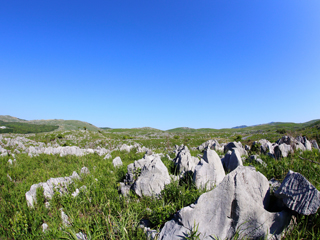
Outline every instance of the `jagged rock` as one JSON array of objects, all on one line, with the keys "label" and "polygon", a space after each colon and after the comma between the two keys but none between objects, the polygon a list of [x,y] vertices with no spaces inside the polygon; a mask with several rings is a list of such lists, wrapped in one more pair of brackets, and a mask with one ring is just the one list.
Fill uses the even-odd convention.
[{"label": "jagged rock", "polygon": [[13,163],[12,159],[9,159],[8,162],[11,166]]},{"label": "jagged rock", "polygon": [[175,159],[173,160],[177,166],[177,169],[180,173],[192,171],[192,173],[199,162],[199,159],[195,157],[191,156],[190,152],[187,146],[184,146],[180,151]]},{"label": "jagged rock", "polygon": [[292,145],[290,144],[295,142],[295,139],[292,137],[288,136],[284,136],[275,142],[279,145],[280,145],[284,143],[288,145]]},{"label": "jagged rock", "polygon": [[214,150],[218,150],[219,149],[220,151],[220,146],[217,140],[213,139],[214,140],[209,140],[203,143],[199,146],[196,148],[201,151],[207,148],[210,148]]},{"label": "jagged rock", "polygon": [[87,167],[83,167],[82,169],[81,167],[80,174],[82,175],[86,175],[90,174],[90,172],[88,168]]},{"label": "jagged rock", "polygon": [[231,152],[233,149],[237,149],[240,155],[240,156],[245,155],[247,155],[247,151],[243,148],[241,142],[232,142],[228,143],[228,144],[224,146],[224,152],[226,152],[230,150]]},{"label": "jagged rock", "polygon": [[48,225],[45,223],[44,223],[40,226],[42,227],[42,231],[45,232],[48,230]]},{"label": "jagged rock", "polygon": [[224,158],[224,166],[227,172],[230,172],[237,168],[238,166],[242,166],[243,164],[240,153],[239,153],[237,148],[234,148],[231,153],[230,155],[230,152],[227,152]]},{"label": "jagged rock", "polygon": [[290,209],[300,214],[306,215],[315,214],[320,206],[320,193],[304,176],[299,173],[294,172],[290,170],[286,176],[278,190],[274,194],[279,198],[281,198],[285,205]]},{"label": "jagged rock", "polygon": [[166,154],[167,159],[171,161],[172,161],[171,156],[170,158],[169,154]]},{"label": "jagged rock", "polygon": [[168,171],[166,167],[161,160],[159,156],[157,156],[151,161],[146,163],[141,170],[141,174],[140,175],[134,183],[132,187],[133,191],[140,197],[145,196],[157,196],[160,194],[161,190],[163,190],[165,185],[169,184],[171,181]]},{"label": "jagged rock", "polygon": [[312,147],[316,149],[319,149],[319,147],[316,140],[311,140]]},{"label": "jagged rock", "polygon": [[291,145],[287,145],[286,143],[281,143],[283,144],[277,145],[275,146],[274,151],[274,155],[276,159],[279,159],[283,157],[287,157],[289,153],[293,153],[293,149],[292,149]]},{"label": "jagged rock", "polygon": [[306,150],[311,151],[312,150],[312,146],[310,142],[305,138],[305,146]]},{"label": "jagged rock", "polygon": [[206,190],[212,189],[215,186],[219,185],[225,176],[225,174],[221,160],[217,153],[209,148],[207,148],[203,155],[203,158],[195,168],[194,174],[193,177],[193,181],[195,184],[197,188],[202,188],[200,189],[206,188]]},{"label": "jagged rock", "polygon": [[114,167],[119,167],[123,165],[123,164],[120,157],[119,156],[117,157],[114,159],[113,158],[113,162],[112,162]]},{"label": "jagged rock", "polygon": [[265,139],[262,139],[258,141],[261,145],[260,149],[261,153],[266,154],[269,152],[272,154],[274,153],[274,149],[271,143],[270,141],[269,143],[269,141]]},{"label": "jagged rock", "polygon": [[251,149],[249,145],[245,145],[245,149],[246,151],[250,151],[250,149]]},{"label": "jagged rock", "polygon": [[174,219],[165,224],[160,233],[158,239],[163,240],[168,240],[185,239],[191,232],[197,229],[200,234],[200,239],[231,239],[237,231],[239,235],[238,239],[265,239],[277,239],[288,224],[291,218],[291,214],[285,210],[281,212],[268,212],[266,209],[269,203],[269,184],[267,179],[260,173],[255,171],[254,167],[248,167],[240,166],[236,169],[227,175],[221,183],[214,189],[200,196],[196,203],[182,209],[175,215]]},{"label": "jagged rock", "polygon": [[110,153],[107,153],[104,158],[105,159],[110,159],[112,157]]}]

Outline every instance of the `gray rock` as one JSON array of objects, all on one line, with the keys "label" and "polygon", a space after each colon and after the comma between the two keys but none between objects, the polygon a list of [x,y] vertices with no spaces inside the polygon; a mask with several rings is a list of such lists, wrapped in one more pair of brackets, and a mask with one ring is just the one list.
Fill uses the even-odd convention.
[{"label": "gray rock", "polygon": [[187,146],[184,146],[180,151],[175,159],[173,160],[177,166],[177,170],[181,173],[192,171],[192,173],[199,162],[199,159],[195,157],[191,156],[190,152]]},{"label": "gray rock", "polygon": [[207,149],[205,148],[210,148],[214,150],[219,150],[220,148],[220,146],[217,140],[213,139],[214,140],[209,140],[203,143],[199,146],[196,148],[201,151]]},{"label": "gray rock", "polygon": [[79,195],[81,191],[85,191],[87,189],[85,185],[83,186],[81,186],[79,190],[78,188],[75,190],[76,191],[71,194],[74,198],[75,197]]},{"label": "gray rock", "polygon": [[303,176],[299,173],[294,172],[290,170],[286,176],[278,190],[274,193],[277,197],[282,199],[285,205],[290,209],[300,214],[306,215],[315,214],[320,206],[320,192]]},{"label": "gray rock", "polygon": [[258,158],[258,155],[252,155],[248,158],[249,162],[253,162],[253,161],[258,163],[264,166],[265,167],[267,167],[267,165],[262,159]]},{"label": "gray rock", "polygon": [[251,149],[249,145],[245,145],[245,149],[246,151],[250,151],[250,149]]},{"label": "gray rock", "polygon": [[290,144],[295,142],[295,139],[292,137],[288,136],[284,136],[275,142],[279,145],[280,145],[284,143],[288,145],[292,145]]},{"label": "gray rock", "polygon": [[137,180],[134,183],[132,187],[133,191],[140,197],[145,196],[159,196],[160,192],[165,188],[163,187],[171,182],[171,179],[168,172],[168,171],[166,167],[161,160],[160,157],[156,156],[152,161],[145,164],[141,170],[141,173]]},{"label": "gray rock", "polygon": [[8,162],[11,166],[13,163],[12,159],[9,159]]},{"label": "gray rock", "polygon": [[270,189],[273,191],[277,191],[277,190],[281,185],[281,183],[275,179],[273,178],[269,180]]},{"label": "gray rock", "polygon": [[195,169],[193,177],[193,181],[198,189],[201,188],[201,189],[206,188],[206,190],[212,189],[215,186],[219,185],[222,180],[224,179],[225,175],[225,174],[221,160],[217,153],[209,148],[208,147],[204,153],[203,158],[195,168]]},{"label": "gray rock", "polygon": [[238,166],[242,166],[243,164],[240,153],[239,154],[238,149],[233,149],[230,156],[230,152],[227,152],[224,158],[224,166],[227,172],[230,172],[237,168]]},{"label": "gray rock", "polygon": [[287,143],[283,143],[279,145],[277,145],[275,146],[274,151],[274,155],[276,159],[279,159],[283,157],[287,157],[289,153],[293,153],[293,150],[291,146],[286,144]]},{"label": "gray rock", "polygon": [[33,184],[30,188],[30,190],[25,194],[27,202],[28,207],[34,207],[34,203],[38,202],[37,201],[36,196],[36,192],[37,188],[42,187],[43,189],[43,193],[46,200],[47,201],[51,199],[56,191],[60,193],[61,195],[67,193],[67,188],[69,184],[73,182],[73,179],[77,179],[79,176],[75,173],[77,172],[73,172],[73,174],[69,177],[50,178],[47,182],[42,182],[37,184]]},{"label": "gray rock", "polygon": [[124,184],[126,183],[120,182],[119,192],[124,196],[128,196],[130,191],[130,187],[132,186],[128,185]]},{"label": "gray rock", "polygon": [[214,189],[200,196],[196,203],[182,209],[175,215],[174,219],[165,224],[160,233],[158,239],[163,240],[167,240],[186,239],[197,227],[200,239],[231,239],[237,231],[240,234],[239,239],[261,239],[259,238],[275,239],[279,237],[290,221],[291,215],[288,211],[276,212],[268,212],[266,209],[269,203],[269,184],[267,179],[260,173],[256,172],[254,168],[250,167],[239,166],[237,169],[227,175],[221,183]]},{"label": "gray rock", "polygon": [[45,232],[48,230],[48,225],[45,223],[44,223],[40,226],[42,227],[42,231]]},{"label": "gray rock", "polygon": [[86,175],[90,174],[90,172],[88,168],[87,167],[83,167],[82,169],[81,167],[80,174],[82,175]]},{"label": "gray rock", "polygon": [[226,152],[230,150],[231,152],[233,149],[237,149],[240,155],[240,156],[245,155],[247,155],[247,151],[243,148],[241,142],[229,142],[228,144],[224,146],[224,152]]},{"label": "gray rock", "polygon": [[124,151],[130,152],[133,147],[134,146],[129,146],[125,144],[124,144],[120,147],[120,151],[126,150]]},{"label": "gray rock", "polygon": [[112,157],[110,153],[107,153],[104,158],[105,159],[110,159]]},{"label": "gray rock", "polygon": [[316,140],[311,140],[312,147],[316,149],[319,149],[319,147]]},{"label": "gray rock", "polygon": [[305,142],[304,147],[305,145],[306,150],[311,151],[312,150],[312,146],[310,142],[308,141],[306,137],[305,138]]},{"label": "gray rock", "polygon": [[114,159],[113,158],[113,162],[112,162],[114,167],[119,167],[123,165],[123,164],[120,157],[119,156],[117,157]]},{"label": "gray rock", "polygon": [[69,219],[69,218],[65,213],[62,208],[60,208],[61,216],[62,224],[66,227],[70,226],[71,225]]}]

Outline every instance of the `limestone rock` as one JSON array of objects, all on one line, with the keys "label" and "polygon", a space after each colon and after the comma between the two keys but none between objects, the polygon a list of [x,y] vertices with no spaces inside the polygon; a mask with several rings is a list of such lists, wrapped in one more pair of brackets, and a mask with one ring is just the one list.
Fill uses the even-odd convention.
[{"label": "limestone rock", "polygon": [[220,146],[217,140],[213,139],[214,140],[209,140],[203,143],[199,146],[196,148],[201,151],[202,151],[207,148],[210,148],[214,150],[219,150],[220,148]]},{"label": "limestone rock", "polygon": [[315,214],[320,206],[320,192],[303,176],[299,173],[294,172],[290,170],[286,176],[278,190],[274,193],[277,197],[282,199],[285,205],[290,209],[300,214],[306,215]]},{"label": "limestone rock", "polygon": [[193,177],[193,181],[195,184],[197,188],[201,188],[202,189],[206,187],[206,190],[212,189],[215,186],[219,185],[222,180],[224,179],[225,175],[225,174],[221,160],[217,153],[209,148],[208,147],[204,153],[203,158],[196,167],[194,173]]},{"label": "limestone rock", "polygon": [[190,152],[187,146],[184,146],[180,151],[175,159],[173,160],[177,166],[177,169],[180,173],[192,171],[192,173],[199,162],[199,159],[195,157],[191,156]]},{"label": "limestone rock", "polygon": [[137,180],[134,183],[132,187],[133,191],[140,197],[145,196],[157,196],[160,194],[161,190],[163,190],[165,185],[169,184],[171,181],[168,171],[166,167],[161,160],[160,157],[156,156],[152,161],[145,164],[141,170],[141,173]]},{"label": "limestone rock", "polygon": [[230,172],[237,168],[238,166],[242,166],[243,164],[240,153],[239,153],[237,148],[236,148],[232,150],[231,155],[229,151],[225,156],[224,161],[224,166],[227,172]]},{"label": "limestone rock", "polygon": [[293,153],[293,149],[292,149],[291,145],[287,145],[286,143],[281,143],[283,144],[277,145],[275,146],[274,151],[274,155],[276,159],[279,159],[283,157],[287,157],[289,153]]},{"label": "limestone rock", "polygon": [[44,232],[48,230],[48,224],[44,223],[40,226],[42,227],[42,231]]},{"label": "limestone rock", "polygon": [[316,149],[319,149],[319,147],[316,140],[311,140],[312,147]]},{"label": "limestone rock", "polygon": [[81,167],[80,174],[82,175],[86,175],[90,174],[90,172],[88,168],[87,167],[83,167],[82,169]]},{"label": "limestone rock", "polygon": [[117,157],[114,159],[113,158],[113,162],[112,162],[114,167],[119,167],[123,165],[123,164],[120,157],[119,156]]},{"label": "limestone rock", "polygon": [[230,150],[231,152],[233,149],[237,149],[240,155],[240,156],[245,155],[247,155],[247,151],[243,148],[241,142],[229,142],[228,144],[224,146],[224,152],[226,152]]},{"label": "limestone rock", "polygon": [[214,189],[201,195],[195,203],[182,209],[175,215],[174,219],[165,224],[160,233],[158,239],[163,240],[172,240],[185,239],[193,231],[197,228],[200,235],[200,239],[208,240],[213,238],[226,239],[231,239],[237,231],[240,234],[239,239],[261,239],[259,238],[275,239],[279,236],[289,223],[291,214],[285,210],[281,212],[268,212],[266,209],[269,203],[269,184],[267,179],[260,173],[256,172],[254,168],[250,167],[239,166],[239,167],[227,175],[221,183]]}]

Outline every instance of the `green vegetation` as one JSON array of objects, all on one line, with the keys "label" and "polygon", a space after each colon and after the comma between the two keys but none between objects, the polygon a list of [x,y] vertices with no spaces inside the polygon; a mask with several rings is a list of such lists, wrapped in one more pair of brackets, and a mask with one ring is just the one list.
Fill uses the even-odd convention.
[{"label": "green vegetation", "polygon": [[[31,158],[26,154],[16,154],[16,162],[9,166],[8,161],[12,156],[0,157],[0,239],[76,239],[75,234],[79,232],[85,233],[89,239],[145,239],[145,234],[138,226],[141,219],[150,220],[152,229],[160,229],[166,221],[170,220],[178,210],[194,202],[203,192],[196,189],[189,175],[179,181],[173,181],[163,189],[159,198],[144,197],[140,198],[131,193],[129,197],[121,197],[118,192],[119,182],[123,181],[127,170],[127,165],[143,157],[144,153],[138,153],[134,149],[130,153],[123,151],[113,151],[109,160],[96,154],[90,154],[82,157],[70,156],[61,157],[57,155],[42,155]],[[251,146],[254,140],[265,139],[273,142],[283,136],[283,128],[288,135],[295,137],[299,135],[306,136],[310,139],[316,139],[320,144],[320,120],[302,124],[280,123],[275,123],[239,129],[204,130],[183,128],[166,131],[148,128],[124,129],[108,129],[90,130],[90,125],[80,125],[84,122],[78,121],[79,125],[75,130],[58,130],[48,133],[37,132],[33,134],[23,135],[31,140],[48,144],[56,143],[62,146],[78,146],[82,148],[92,148],[103,147],[111,150],[122,144],[130,145],[137,143],[152,149],[157,153],[169,154],[170,158],[174,157],[172,151],[175,145],[186,144],[190,150],[192,157],[202,153],[194,148],[210,139],[217,139],[219,143],[228,142],[236,140]],[[320,152],[314,151],[298,152],[278,161],[265,155],[259,157],[267,163],[267,167],[254,163],[245,162],[246,165],[253,165],[269,179],[273,178],[282,181],[290,169],[303,175],[320,191]],[[70,176],[74,170],[79,173],[83,166],[88,167],[91,173],[70,185],[68,194],[60,196],[57,192],[50,202],[49,210],[44,205],[44,198],[39,188],[37,196],[38,201],[34,209],[27,208],[25,194],[33,184],[46,181],[51,178]],[[298,217],[297,224],[285,239],[319,239],[320,233],[320,218],[319,211],[314,215],[307,217]],[[166,157],[161,158],[171,174],[177,175],[176,168],[173,162]],[[71,225],[64,228],[60,216],[60,207],[69,216]],[[118,168],[113,168],[112,161],[116,156],[120,156],[124,165]],[[70,194],[76,189],[84,185],[88,188],[75,198]],[[195,227],[189,234],[188,239],[198,239],[199,233],[195,222]],[[256,144],[251,150],[250,154],[259,153],[260,145]],[[48,224],[49,230],[43,234],[41,226],[44,222]],[[25,120],[17,123],[35,126]],[[17,135],[6,133],[2,137],[12,137]],[[2,121],[0,126],[14,123]],[[138,169],[135,173],[136,177],[142,172]],[[50,127],[47,125],[35,125],[39,126]],[[12,178],[11,182],[7,174]]]},{"label": "green vegetation", "polygon": [[58,126],[44,125],[39,125],[21,122],[6,122],[0,121],[0,126],[4,126],[7,128],[3,129],[0,129],[0,133],[19,133],[23,134],[32,133],[37,133],[54,131],[54,130],[58,129]]}]

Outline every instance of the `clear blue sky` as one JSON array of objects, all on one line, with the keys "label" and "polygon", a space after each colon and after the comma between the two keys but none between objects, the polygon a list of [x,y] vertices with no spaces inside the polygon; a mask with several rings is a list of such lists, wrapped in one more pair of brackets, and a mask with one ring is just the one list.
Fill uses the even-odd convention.
[{"label": "clear blue sky", "polygon": [[320,0],[285,0],[277,1],[253,0],[115,0],[92,1],[74,0],[19,0],[0,0],[0,80],[1,96],[0,115],[10,115],[28,120],[37,119],[75,119],[89,122],[100,127],[125,128],[149,126],[165,130],[184,126],[196,128],[219,128],[259,124],[273,121],[292,122],[303,122],[320,118]]}]

